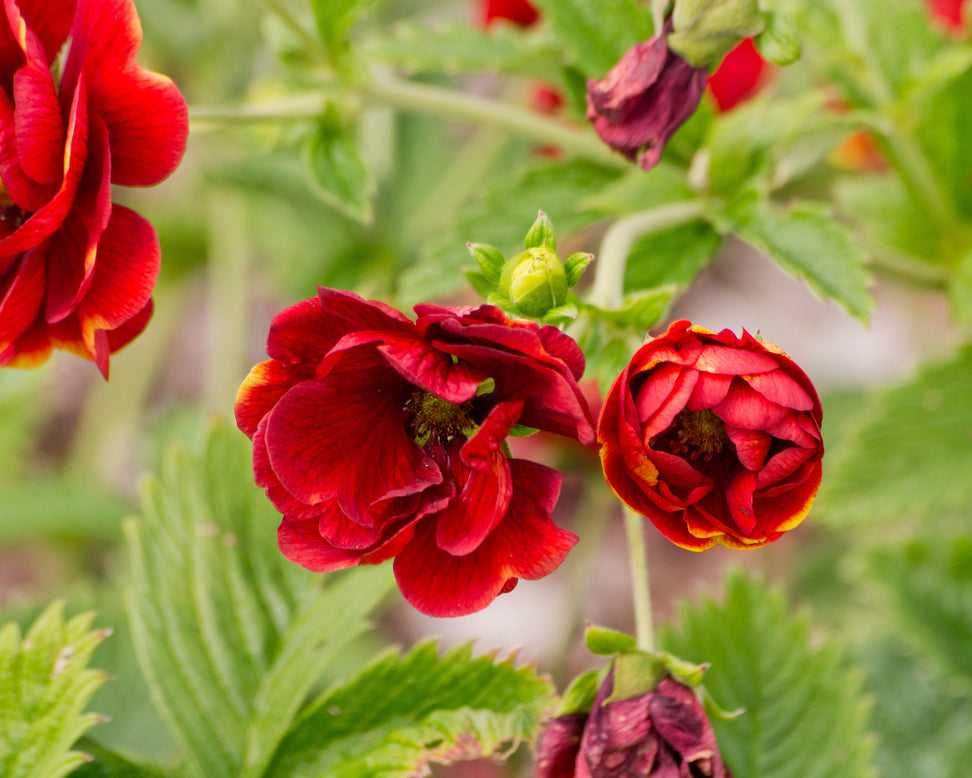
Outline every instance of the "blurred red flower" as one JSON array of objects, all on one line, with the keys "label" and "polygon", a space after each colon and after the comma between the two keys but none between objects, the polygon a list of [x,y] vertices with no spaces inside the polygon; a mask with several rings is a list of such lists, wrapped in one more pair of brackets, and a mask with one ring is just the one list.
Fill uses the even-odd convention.
[{"label": "blurred red flower", "polygon": [[819,488],[823,447],[820,429],[823,414],[816,391],[805,373],[781,350],[744,332],[740,338],[727,329],[715,334],[678,320],[661,336],[643,344],[608,392],[598,423],[601,459],[607,482],[626,505],[645,516],[671,541],[690,550],[704,550],[718,543],[738,549],[759,547],[775,540],[804,519]]},{"label": "blurred red flower", "polygon": [[601,81],[589,80],[587,84],[587,117],[602,140],[612,148],[638,163],[645,170],[649,170],[657,164],[668,141],[675,132],[695,111],[705,88],[707,77],[706,67],[696,68],[669,49],[665,37],[670,29],[670,21],[662,33],[630,48]]},{"label": "blurred red flower", "polygon": [[552,719],[542,735],[538,744],[537,778],[626,778],[631,775],[649,778],[689,778],[705,776],[712,778],[731,778],[731,772],[722,760],[713,730],[699,701],[692,689],[668,677],[663,678],[654,690],[621,699],[613,699],[615,671],[612,667],[597,693],[590,713],[571,713]]},{"label": "blurred red flower", "polygon": [[560,474],[541,465],[504,456],[504,441],[515,423],[555,432],[593,444],[593,421],[577,382],[584,369],[583,357],[575,342],[555,328],[508,318],[493,306],[450,308],[429,304],[417,306],[414,323],[396,310],[347,292],[321,288],[318,296],[286,309],[275,318],[268,339],[269,360],[255,366],[237,394],[237,424],[253,440],[255,477],[284,516],[277,537],[284,556],[318,573],[395,558],[394,571],[404,597],[421,612],[436,616],[456,616],[480,610],[522,578],[538,579],[555,570],[577,539],[556,525],[549,519],[559,492]]},{"label": "blurred red flower", "polygon": [[729,52],[712,75],[708,79],[708,86],[720,112],[727,111],[756,94],[772,74],[772,66],[763,59],[751,38],[746,38]]},{"label": "blurred red flower", "polygon": [[[142,331],[152,312],[151,296],[159,267],[159,244],[152,226],[135,212],[111,203],[111,185],[147,186],[157,184],[174,171],[184,154],[188,131],[187,110],[182,96],[170,79],[141,68],[134,61],[142,40],[140,26],[132,0],[7,0],[0,25],[0,365],[33,366],[46,360],[53,348],[66,349],[94,361],[107,378],[110,354]],[[51,73],[67,38],[71,37],[59,81]]]},{"label": "blurred red flower", "polygon": [[498,20],[507,20],[524,27],[533,25],[539,18],[539,12],[528,0],[481,0],[480,5],[483,25],[487,27]]},{"label": "blurred red flower", "polygon": [[965,29],[964,8],[965,0],[928,0],[928,5],[931,16],[947,30],[954,33],[962,33]]}]

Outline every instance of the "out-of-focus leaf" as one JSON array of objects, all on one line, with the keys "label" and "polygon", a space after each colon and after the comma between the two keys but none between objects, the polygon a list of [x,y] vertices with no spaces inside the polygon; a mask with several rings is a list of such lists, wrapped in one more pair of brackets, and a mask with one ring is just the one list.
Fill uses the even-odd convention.
[{"label": "out-of-focus leaf", "polygon": [[322,200],[346,215],[362,223],[370,223],[373,218],[372,200],[375,193],[375,185],[352,137],[345,131],[322,126],[306,140],[304,148],[306,162],[310,173],[314,191]]},{"label": "out-of-focus leaf", "polygon": [[919,776],[934,776],[938,778],[965,778],[972,759],[972,699],[957,692],[953,686],[930,674],[925,662],[903,650],[896,637],[882,635],[858,648],[857,653],[866,672],[865,691],[875,699],[871,717],[871,725],[878,738],[875,761],[882,778],[915,778]]},{"label": "out-of-focus leaf", "polygon": [[92,757],[92,761],[82,766],[72,773],[73,778],[166,778],[169,772],[157,767],[141,764],[100,745],[95,741],[88,738],[82,738],[79,742],[79,746]]},{"label": "out-of-focus leaf", "polygon": [[120,496],[94,485],[54,476],[37,477],[0,485],[0,541],[7,543],[36,539],[74,539],[104,541],[118,541],[121,536],[121,519],[131,511],[131,504]]},{"label": "out-of-focus leaf", "polygon": [[504,753],[538,735],[540,720],[554,702],[552,685],[531,667],[516,669],[512,658],[497,664],[492,655],[472,658],[470,645],[461,646],[438,657],[435,643],[424,643],[403,657],[396,652],[387,654],[354,680],[321,695],[286,738],[266,778],[352,778],[399,778],[428,775],[430,762],[446,763]]},{"label": "out-of-focus leaf", "polygon": [[647,289],[673,283],[684,290],[714,258],[722,242],[722,237],[706,222],[698,221],[641,236],[634,244],[629,254],[625,270],[625,290]]},{"label": "out-of-focus leaf", "polygon": [[337,58],[343,51],[346,44],[345,38],[348,32],[362,10],[372,0],[309,0],[313,12],[318,32],[325,48],[333,58]]},{"label": "out-of-focus leaf", "polygon": [[[0,373],[0,484],[8,480],[16,482],[23,471],[29,449],[34,439],[34,433],[42,417],[43,403],[37,401],[40,389],[38,376],[34,373],[19,371],[6,370]],[[0,529],[4,524],[0,518]]]},{"label": "out-of-focus leaf", "polygon": [[956,204],[958,214],[966,219],[972,219],[972,187],[969,180],[972,175],[972,144],[968,143],[969,129],[972,125],[972,100],[968,99],[972,91],[972,69],[966,69],[961,76],[954,79],[932,97],[922,102],[914,114],[918,119],[917,135],[934,171],[936,184],[944,189],[948,200]]},{"label": "out-of-focus leaf", "polygon": [[445,22],[435,28],[408,23],[394,26],[391,34],[370,40],[367,49],[369,58],[396,66],[414,73],[452,73],[475,72],[506,73],[533,77],[552,82],[559,80],[559,69],[555,52],[548,41],[533,35],[526,35],[510,25],[498,25],[486,32],[479,28],[454,22]]},{"label": "out-of-focus leaf", "polygon": [[677,201],[691,199],[697,196],[687,182],[686,170],[662,160],[647,176],[639,167],[605,184],[601,188],[582,195],[578,204],[582,209],[593,211],[605,216],[620,216]]},{"label": "out-of-focus leaf", "polygon": [[617,310],[597,309],[590,309],[590,313],[598,318],[608,321],[622,328],[630,327],[644,332],[654,325],[661,317],[671,301],[676,291],[676,287],[671,285],[638,291],[627,295],[623,307]]},{"label": "out-of-focus leaf", "polygon": [[865,732],[869,705],[861,693],[861,677],[846,666],[835,642],[815,648],[811,642],[809,618],[791,615],[785,595],[737,570],[729,575],[725,603],[708,600],[695,607],[681,605],[678,629],[664,628],[661,642],[665,649],[688,661],[712,664],[705,676],[705,687],[723,708],[745,708],[745,713],[727,722],[714,716],[712,723],[723,756],[735,775],[747,778],[860,778],[875,774],[870,763],[874,740]]},{"label": "out-of-focus leaf", "polygon": [[951,313],[954,320],[962,324],[972,324],[972,247],[963,254],[954,272],[949,275],[947,290]]},{"label": "out-of-focus leaf", "polygon": [[972,413],[969,390],[972,385],[972,346],[965,345],[953,360],[923,367],[913,381],[886,391],[872,404],[842,448],[824,459],[825,474],[818,502],[818,516],[836,526],[898,520],[909,517],[936,519],[949,515],[964,515],[972,504],[972,446],[970,440]]},{"label": "out-of-focus leaf", "polygon": [[97,713],[81,713],[93,694],[109,678],[105,673],[86,667],[93,651],[110,634],[110,630],[90,630],[94,613],[81,614],[64,623],[62,601],[49,606],[22,638],[18,624],[9,623],[0,628],[0,774],[6,778],[61,778],[91,758],[88,754],[70,749],[82,734],[103,719]]},{"label": "out-of-focus leaf", "polygon": [[960,679],[966,691],[972,690],[972,552],[972,536],[961,536],[949,539],[937,539],[934,543],[924,540],[914,540],[902,547],[880,550],[874,553],[869,570],[870,576],[880,582],[888,594],[907,640],[920,648],[923,655],[933,657],[950,677]]},{"label": "out-of-focus leaf", "polygon": [[577,67],[585,77],[600,79],[615,65],[628,48],[651,37],[653,28],[650,5],[630,0],[536,0],[536,5],[541,8],[546,22],[566,52],[569,61]]},{"label": "out-of-focus leaf", "polygon": [[274,529],[280,518],[252,480],[248,442],[236,431],[218,424],[211,434],[202,459],[175,448],[163,463],[161,475],[144,486],[142,505],[143,520],[125,525],[133,578],[127,605],[137,654],[155,703],[186,755],[188,774],[208,778],[243,778],[261,776],[275,749],[314,684],[337,653],[367,627],[367,618],[392,585],[387,569],[365,568],[330,577],[322,590],[319,579],[286,560],[277,549]]},{"label": "out-of-focus leaf", "polygon": [[868,289],[872,277],[865,267],[865,253],[855,242],[848,229],[828,215],[825,207],[816,203],[798,202],[786,212],[779,212],[754,193],[748,193],[735,200],[725,214],[732,229],[742,238],[765,252],[787,272],[805,280],[813,290],[823,297],[834,301],[854,316],[866,321],[874,302]]}]

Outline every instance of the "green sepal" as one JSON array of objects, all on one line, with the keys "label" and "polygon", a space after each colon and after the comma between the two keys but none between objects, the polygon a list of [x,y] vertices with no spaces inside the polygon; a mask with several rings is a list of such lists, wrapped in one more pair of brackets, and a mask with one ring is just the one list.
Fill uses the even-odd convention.
[{"label": "green sepal", "polygon": [[765,30],[755,37],[754,41],[759,51],[766,60],[778,66],[787,66],[800,59],[802,48],[797,29],[788,17],[774,12],[766,12],[764,16],[766,23]]},{"label": "green sepal", "polygon": [[569,288],[574,287],[579,281],[583,273],[588,266],[594,259],[594,255],[586,252],[578,252],[573,254],[565,260],[564,265]]},{"label": "green sepal", "polygon": [[537,428],[529,427],[525,425],[518,424],[514,424],[507,433],[508,437],[528,437],[540,431]]},{"label": "green sepal", "polygon": [[672,16],[674,31],[666,37],[670,48],[695,67],[706,67],[716,63],[743,38],[750,37],[762,32],[766,23],[756,0],[676,0]]},{"label": "green sepal", "polygon": [[730,721],[737,718],[745,713],[746,709],[741,707],[728,711],[718,704],[707,688],[699,684],[698,688],[700,692],[703,705],[708,714],[723,721]]},{"label": "green sepal", "polygon": [[542,210],[538,212],[538,216],[524,238],[524,248],[528,249],[542,247],[548,249],[552,252],[556,250],[556,239],[552,223],[548,216]]},{"label": "green sepal", "polygon": [[569,302],[551,309],[538,320],[544,324],[549,324],[557,326],[568,323],[578,317],[579,311],[577,306],[574,302]]},{"label": "green sepal", "polygon": [[585,632],[585,643],[588,651],[596,655],[611,655],[635,650],[637,644],[635,637],[610,628],[588,623]]},{"label": "green sepal", "polygon": [[692,663],[682,659],[668,652],[661,652],[658,656],[661,661],[669,672],[669,673],[692,686],[700,686],[704,675],[710,666],[708,663],[698,664]]},{"label": "green sepal", "polygon": [[610,665],[608,665],[600,669],[593,669],[585,672],[573,679],[563,694],[560,704],[555,712],[555,716],[559,716],[579,712],[589,712],[592,708],[597,692]]},{"label": "green sepal", "polygon": [[667,668],[658,654],[641,651],[629,651],[619,655],[614,664],[614,684],[612,692],[607,702],[632,698],[654,691],[658,684],[666,674]]},{"label": "green sepal", "polygon": [[494,287],[498,284],[505,260],[501,251],[495,247],[487,244],[470,242],[466,244],[468,250],[479,266],[487,282]]}]

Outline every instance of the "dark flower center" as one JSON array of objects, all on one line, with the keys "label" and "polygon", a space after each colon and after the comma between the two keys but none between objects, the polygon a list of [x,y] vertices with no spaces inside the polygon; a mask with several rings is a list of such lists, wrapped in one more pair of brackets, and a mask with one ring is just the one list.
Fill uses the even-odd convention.
[{"label": "dark flower center", "polygon": [[26,220],[28,215],[20,208],[15,205],[10,201],[6,191],[0,185],[0,238],[5,238],[17,230]]},{"label": "dark flower center", "polygon": [[458,405],[449,402],[429,392],[417,389],[405,403],[405,422],[409,432],[418,445],[423,446],[431,439],[443,444],[460,435],[467,437],[472,434],[477,425],[472,417],[473,399]]},{"label": "dark flower center", "polygon": [[682,410],[676,417],[672,427],[675,434],[668,446],[673,454],[684,456],[693,461],[701,457],[705,461],[709,461],[725,449],[729,442],[724,422],[709,409],[696,412]]}]

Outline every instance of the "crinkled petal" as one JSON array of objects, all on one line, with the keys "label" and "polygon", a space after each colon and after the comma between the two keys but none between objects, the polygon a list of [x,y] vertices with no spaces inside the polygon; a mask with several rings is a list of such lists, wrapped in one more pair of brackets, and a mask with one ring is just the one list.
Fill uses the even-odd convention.
[{"label": "crinkled petal", "polygon": [[43,248],[21,254],[15,264],[5,273],[0,281],[0,353],[5,350],[28,329],[40,309],[45,289],[45,260]]},{"label": "crinkled petal", "polygon": [[427,342],[416,337],[400,337],[385,337],[377,349],[394,369],[410,383],[436,395],[451,403],[460,404],[475,396],[480,383],[488,377],[486,373],[465,362],[454,362],[449,354],[440,351]]},{"label": "crinkled petal", "polygon": [[313,370],[303,365],[288,366],[277,360],[268,360],[254,366],[238,390],[235,405],[235,415],[238,426],[248,437],[252,438],[260,422],[286,392],[299,381],[314,378]]}]

